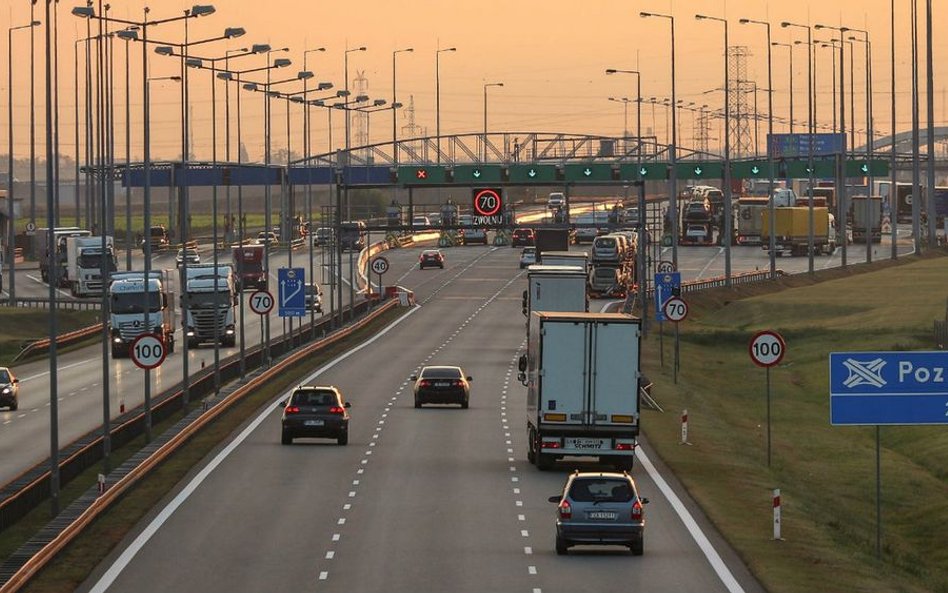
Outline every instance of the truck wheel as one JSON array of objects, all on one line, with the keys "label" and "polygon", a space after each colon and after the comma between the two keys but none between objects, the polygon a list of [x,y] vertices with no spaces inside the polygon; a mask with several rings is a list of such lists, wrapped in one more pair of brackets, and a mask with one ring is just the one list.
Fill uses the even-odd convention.
[{"label": "truck wheel", "polygon": [[532,464],[536,464],[535,435],[533,429],[528,429],[528,448],[527,457],[528,461]]},{"label": "truck wheel", "polygon": [[553,468],[554,459],[552,455],[537,452],[536,457],[536,462],[537,468],[541,471],[547,471]]},{"label": "truck wheel", "polygon": [[113,345],[111,349],[111,354],[113,359],[118,359],[122,357],[121,354],[121,350]]},{"label": "truck wheel", "polygon": [[191,349],[195,349],[199,346],[199,342],[198,340],[189,338],[187,341],[188,348]]}]

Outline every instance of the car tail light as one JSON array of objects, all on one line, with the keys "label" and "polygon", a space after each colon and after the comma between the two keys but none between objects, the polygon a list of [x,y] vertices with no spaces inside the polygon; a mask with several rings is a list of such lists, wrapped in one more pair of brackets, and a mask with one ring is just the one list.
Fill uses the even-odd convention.
[{"label": "car tail light", "polygon": [[297,406],[287,406],[285,409],[285,413],[288,414],[295,414],[300,412],[300,408]]},{"label": "car tail light", "polygon": [[641,503],[637,497],[633,503],[631,511],[631,520],[638,521],[642,520],[643,511],[643,507]]},{"label": "car tail light", "polygon": [[460,387],[464,385],[464,382],[460,380],[453,380],[452,382],[452,386],[456,387]]},{"label": "car tail light", "polygon": [[343,407],[339,406],[333,406],[329,408],[329,413],[332,414],[344,414],[345,410]]},{"label": "car tail light", "polygon": [[422,387],[427,387],[431,385],[431,382],[427,380],[422,380],[419,382],[419,386]]},{"label": "car tail light", "polygon": [[567,500],[563,499],[558,506],[558,511],[560,519],[571,519],[572,511],[571,506]]}]

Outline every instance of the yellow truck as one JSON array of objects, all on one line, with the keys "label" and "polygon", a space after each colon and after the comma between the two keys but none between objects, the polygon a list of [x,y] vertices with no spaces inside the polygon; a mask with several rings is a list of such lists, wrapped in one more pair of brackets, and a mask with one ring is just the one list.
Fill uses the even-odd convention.
[{"label": "yellow truck", "polygon": [[[770,213],[767,209],[762,211],[761,240],[763,249],[769,252],[771,227],[774,231],[776,248],[775,253],[778,257],[787,251],[791,256],[807,254],[810,228],[810,209],[806,207],[779,207],[774,209],[775,224],[771,224]],[[814,254],[825,253],[830,256],[836,249],[836,236],[834,218],[825,207],[813,207],[813,216]]]}]

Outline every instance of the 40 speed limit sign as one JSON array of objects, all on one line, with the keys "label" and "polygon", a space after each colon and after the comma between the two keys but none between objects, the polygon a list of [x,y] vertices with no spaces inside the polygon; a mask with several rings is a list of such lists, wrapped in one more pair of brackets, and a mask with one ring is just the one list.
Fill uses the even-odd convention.
[{"label": "40 speed limit sign", "polygon": [[786,345],[784,340],[780,334],[771,330],[765,330],[759,332],[753,336],[749,344],[749,353],[752,360],[755,364],[761,367],[771,367],[780,363],[784,356],[786,349]]},{"label": "40 speed limit sign", "polygon": [[130,349],[131,358],[138,367],[147,370],[153,369],[159,367],[165,359],[167,354],[166,347],[160,335],[148,333],[138,336],[132,343]]}]

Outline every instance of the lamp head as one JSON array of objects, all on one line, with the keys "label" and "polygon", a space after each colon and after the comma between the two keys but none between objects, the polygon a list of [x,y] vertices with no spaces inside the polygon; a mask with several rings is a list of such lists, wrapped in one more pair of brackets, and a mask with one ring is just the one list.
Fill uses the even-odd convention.
[{"label": "lamp head", "polygon": [[653,14],[652,13],[644,12],[640,12],[640,17],[644,18],[653,16]]},{"label": "lamp head", "polygon": [[369,100],[369,96],[364,94],[362,95],[357,95],[355,99],[355,102],[359,103],[361,102],[365,102]]},{"label": "lamp head", "polygon": [[320,82],[318,85],[317,90],[320,91],[332,89],[334,85],[333,84],[332,82]]},{"label": "lamp head", "polygon": [[213,14],[215,10],[214,6],[210,5],[194,5],[190,11],[190,16],[197,17],[207,16]]},{"label": "lamp head", "polygon": [[244,28],[240,27],[227,27],[224,32],[224,37],[231,39],[243,36],[246,32]]},{"label": "lamp head", "polygon": [[255,44],[251,46],[250,51],[255,54],[264,53],[270,51],[271,47],[269,44]]},{"label": "lamp head", "polygon": [[750,23],[750,20],[746,18],[742,18],[738,20],[740,24],[746,24]]},{"label": "lamp head", "polygon": [[32,27],[36,27],[41,25],[41,21],[37,20],[35,20],[30,23],[31,28]]},{"label": "lamp head", "polygon": [[221,72],[217,73],[217,78],[226,81],[234,80],[231,72]]},{"label": "lamp head", "polygon": [[302,71],[298,72],[297,77],[300,80],[307,80],[313,78],[314,76],[313,72],[309,71]]},{"label": "lamp head", "polygon": [[828,28],[824,25],[820,24],[815,24],[814,27],[815,29],[820,30],[826,28]]},{"label": "lamp head", "polygon": [[291,101],[295,103],[303,103],[303,98],[298,96],[294,96],[290,98]]},{"label": "lamp head", "polygon": [[377,99],[373,102],[373,106],[377,106],[376,107],[385,105],[387,100],[383,99]]},{"label": "lamp head", "polygon": [[392,109],[399,109],[403,107],[403,104],[400,102],[395,102],[391,105]]},{"label": "lamp head", "polygon": [[168,56],[173,55],[175,49],[170,46],[159,46],[154,49],[156,54]]},{"label": "lamp head", "polygon": [[609,75],[617,73],[617,71],[616,69],[606,69],[605,72],[608,76]]},{"label": "lamp head", "polygon": [[71,12],[75,16],[83,18],[91,18],[95,17],[95,9],[91,6],[78,6],[73,8]]},{"label": "lamp head", "polygon": [[257,87],[256,83],[245,83],[243,86],[244,90],[251,91],[256,91]]},{"label": "lamp head", "polygon": [[121,30],[116,32],[116,35],[121,39],[128,41],[134,41],[138,40],[138,35],[137,31],[133,30]]},{"label": "lamp head", "polygon": [[287,67],[291,65],[291,60],[287,58],[278,58],[273,61],[272,67],[277,68]]},{"label": "lamp head", "polygon": [[167,79],[175,82],[181,82],[182,78],[180,76],[174,75],[176,76],[171,76]]},{"label": "lamp head", "polygon": [[[784,21],[780,23],[780,25],[782,28],[786,28],[792,25],[790,24],[792,23],[785,21]],[[816,24],[816,28],[820,28],[820,26]]]},{"label": "lamp head", "polygon": [[185,63],[187,67],[198,68],[202,68],[203,64],[202,60],[197,58],[187,58]]},{"label": "lamp head", "polygon": [[336,97],[346,97],[350,95],[350,91],[346,90],[338,90],[336,93]]},{"label": "lamp head", "polygon": [[326,105],[325,104],[324,100],[320,99],[318,100],[316,100],[312,103],[316,106],[320,107],[324,107]]}]

